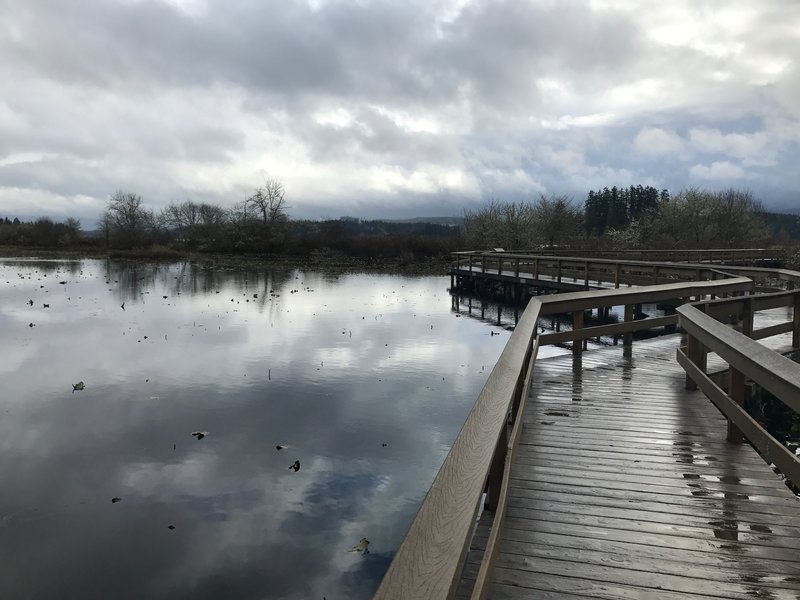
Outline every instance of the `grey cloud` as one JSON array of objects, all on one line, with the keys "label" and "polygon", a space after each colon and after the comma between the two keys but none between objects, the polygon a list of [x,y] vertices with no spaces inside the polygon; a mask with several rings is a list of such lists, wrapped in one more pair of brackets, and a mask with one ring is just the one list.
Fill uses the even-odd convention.
[{"label": "grey cloud", "polygon": [[[443,2],[323,2],[317,7],[287,0],[208,2],[192,13],[158,0],[123,2],[35,0],[24,3],[0,0],[0,76],[13,83],[0,100],[0,160],[23,153],[47,155],[40,165],[18,165],[0,170],[0,209],[13,186],[36,191],[57,210],[66,207],[62,199],[78,193],[100,199],[117,188],[132,186],[156,206],[186,195],[230,205],[266,171],[293,184],[287,188],[300,215],[309,207],[356,210],[362,205],[396,210],[398,192],[408,206],[437,205],[440,212],[495,192],[517,198],[539,190],[583,196],[586,186],[655,182],[673,189],[693,182],[691,167],[729,160],[741,167],[760,192],[788,201],[792,149],[800,137],[800,75],[795,55],[800,9],[794,0],[726,1],[726,11],[748,10],[749,21],[735,28],[711,21],[703,39],[662,43],[649,36],[662,7],[632,10],[581,1],[524,2],[475,0],[459,7]],[[690,145],[690,129],[706,127],[727,134],[757,135],[771,141],[769,161]],[[660,154],[636,151],[636,135],[646,127],[673,131],[685,141]],[[433,186],[422,196],[411,184],[411,174],[450,170],[478,183],[464,187]],[[360,187],[361,173],[372,167],[409,176],[386,193]],[[715,14],[687,2],[675,2],[667,16],[683,15],[688,27]],[[346,109],[353,120],[339,125],[318,121],[320,112]],[[436,127],[421,132],[396,116],[432,121]]]}]

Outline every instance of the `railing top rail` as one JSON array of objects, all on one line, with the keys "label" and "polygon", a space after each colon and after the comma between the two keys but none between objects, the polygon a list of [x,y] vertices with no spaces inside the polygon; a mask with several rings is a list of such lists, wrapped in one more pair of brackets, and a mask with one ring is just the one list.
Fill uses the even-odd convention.
[{"label": "railing top rail", "polygon": [[636,250],[603,250],[595,251],[558,249],[552,250],[542,249],[534,251],[525,250],[499,251],[482,251],[478,250],[458,251],[451,252],[454,254],[485,253],[493,252],[497,254],[504,254],[513,253],[530,255],[543,253],[547,254],[557,252],[565,252],[569,254],[593,252],[620,254],[639,254],[643,253],[666,254],[696,254],[713,253],[740,254],[766,252],[774,253],[782,250],[779,248],[738,248],[734,249],[714,248],[707,249],[664,250],[654,250],[650,249]]},{"label": "railing top rail", "polygon": [[739,296],[723,298],[719,298],[704,300],[691,303],[695,307],[708,305],[713,306],[732,304],[739,304],[748,300],[754,300],[762,302],[768,299],[788,298],[797,295],[800,291],[796,290],[785,290],[776,292],[760,293],[756,295],[748,296]]},{"label": "railing top rail", "polygon": [[378,589],[374,598],[403,600],[448,598],[458,582],[494,451],[511,406],[520,374],[524,372],[525,361],[532,347],[541,304],[533,299],[525,310],[447,456]]},{"label": "railing top rail", "polygon": [[795,411],[800,412],[800,364],[768,348],[756,341],[709,316],[693,305],[684,305],[677,308],[681,326],[688,334],[697,339],[709,350],[715,353],[732,366],[774,394]]},{"label": "railing top rail", "polygon": [[642,303],[666,298],[687,297],[706,294],[748,290],[752,288],[752,281],[745,277],[731,277],[733,278],[705,281],[682,282],[640,287],[605,289],[563,293],[538,297],[542,304],[542,314],[549,314],[574,311],[592,307],[603,307]]},{"label": "railing top rail", "polygon": [[558,260],[568,263],[585,263],[614,265],[618,264],[632,266],[661,266],[678,269],[692,270],[703,269],[727,275],[744,275],[761,276],[770,275],[784,281],[789,281],[800,283],[800,273],[792,270],[767,267],[728,265],[714,265],[707,263],[695,263],[662,261],[619,259],[573,255],[567,256],[552,254],[529,254],[510,252],[472,251],[451,252],[451,256],[462,257],[479,257],[523,259]]}]

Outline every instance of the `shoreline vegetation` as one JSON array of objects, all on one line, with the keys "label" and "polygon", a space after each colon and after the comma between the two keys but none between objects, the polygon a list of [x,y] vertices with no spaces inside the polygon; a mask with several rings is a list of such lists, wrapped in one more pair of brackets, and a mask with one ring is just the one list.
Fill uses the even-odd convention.
[{"label": "shoreline vegetation", "polygon": [[209,267],[230,268],[272,266],[313,268],[329,271],[389,272],[427,274],[446,273],[452,251],[500,248],[529,252],[565,249],[591,252],[636,249],[687,249],[781,247],[785,252],[787,268],[800,268],[800,215],[768,213],[750,192],[737,190],[711,191],[687,189],[674,194],[648,186],[613,187],[589,192],[582,206],[567,196],[543,195],[531,201],[507,202],[491,199],[479,208],[464,211],[462,218],[417,219],[402,221],[361,219],[351,216],[318,221],[289,219],[283,184],[270,178],[247,199],[229,208],[190,200],[171,204],[157,212],[134,193],[119,191],[112,195],[94,230],[84,231],[75,217],[57,222],[45,216],[25,223],[17,217],[0,215],[0,256],[96,257],[100,258],[154,260],[186,260]]},{"label": "shoreline vegetation", "polygon": [[257,269],[261,268],[314,270],[330,273],[386,273],[416,275],[444,275],[452,262],[449,253],[443,256],[423,257],[410,261],[387,257],[368,259],[329,252],[317,252],[306,256],[279,254],[219,254],[187,251],[161,246],[124,250],[111,250],[88,248],[64,248],[0,246],[0,259],[26,258],[48,260],[71,260],[94,259],[125,260],[152,262],[188,262],[205,268],[229,270],[234,269]]}]

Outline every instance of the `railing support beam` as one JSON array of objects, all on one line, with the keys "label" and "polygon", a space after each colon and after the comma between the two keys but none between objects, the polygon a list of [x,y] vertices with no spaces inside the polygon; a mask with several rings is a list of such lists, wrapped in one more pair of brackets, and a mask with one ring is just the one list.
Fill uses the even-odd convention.
[{"label": "railing support beam", "polygon": [[507,427],[503,427],[500,434],[492,461],[488,476],[488,488],[484,504],[485,510],[494,511],[497,509],[501,489],[506,457],[508,441]]},{"label": "railing support beam", "polygon": [[[731,366],[729,374],[729,396],[737,405],[742,406],[745,400],[747,394],[747,390],[745,380],[745,375]],[[744,437],[740,429],[730,420],[727,421],[727,441],[734,443],[743,443]]]}]

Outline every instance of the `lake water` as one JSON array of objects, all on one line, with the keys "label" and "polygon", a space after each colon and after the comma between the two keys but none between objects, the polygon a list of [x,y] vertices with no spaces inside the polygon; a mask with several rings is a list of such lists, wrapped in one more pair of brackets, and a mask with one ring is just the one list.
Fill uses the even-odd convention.
[{"label": "lake water", "polygon": [[[39,598],[346,599],[369,598],[375,590],[427,490],[509,336],[513,322],[473,319],[447,295],[447,277],[407,277],[387,275],[330,275],[292,270],[207,270],[184,263],[154,265],[96,260],[68,261],[0,260],[0,599]],[[369,553],[350,551],[367,537]]]}]

